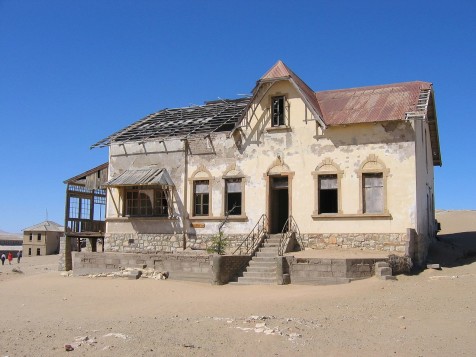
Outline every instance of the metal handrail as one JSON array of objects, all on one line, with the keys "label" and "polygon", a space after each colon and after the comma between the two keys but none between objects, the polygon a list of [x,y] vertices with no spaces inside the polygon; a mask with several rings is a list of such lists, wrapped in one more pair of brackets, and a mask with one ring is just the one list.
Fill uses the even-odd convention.
[{"label": "metal handrail", "polygon": [[247,236],[238,246],[232,254],[235,255],[239,251],[239,255],[243,255],[242,253],[244,250],[244,255],[252,255],[256,250],[259,246],[264,238],[264,235],[267,231],[267,217],[264,213]]},{"label": "metal handrail", "polygon": [[304,249],[304,245],[303,242],[298,225],[292,215],[290,215],[284,225],[282,231],[279,245],[278,250],[278,256],[282,256],[285,252],[285,249],[291,237],[295,235],[297,240],[301,247],[301,249]]}]

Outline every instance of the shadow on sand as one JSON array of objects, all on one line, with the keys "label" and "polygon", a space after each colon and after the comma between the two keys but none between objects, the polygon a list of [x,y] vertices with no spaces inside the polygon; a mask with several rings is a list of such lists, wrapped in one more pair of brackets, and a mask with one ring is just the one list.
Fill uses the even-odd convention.
[{"label": "shadow on sand", "polygon": [[428,263],[435,263],[440,264],[441,267],[453,267],[467,265],[476,262],[476,232],[462,232],[460,233],[446,234],[437,236],[437,240],[429,247]]}]

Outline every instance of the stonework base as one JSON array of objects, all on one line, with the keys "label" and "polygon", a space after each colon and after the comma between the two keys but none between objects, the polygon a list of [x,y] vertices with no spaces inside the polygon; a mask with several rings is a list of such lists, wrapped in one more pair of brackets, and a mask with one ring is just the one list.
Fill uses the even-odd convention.
[{"label": "stonework base", "polygon": [[336,248],[348,249],[351,248],[359,248],[367,250],[385,251],[397,253],[405,253],[407,245],[407,233],[319,233],[317,234],[304,234],[302,235],[304,243],[307,247],[315,249]]}]

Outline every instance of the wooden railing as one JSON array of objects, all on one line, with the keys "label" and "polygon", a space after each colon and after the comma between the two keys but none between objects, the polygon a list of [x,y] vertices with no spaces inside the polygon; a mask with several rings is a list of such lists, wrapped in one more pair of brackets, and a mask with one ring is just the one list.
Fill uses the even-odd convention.
[{"label": "wooden railing", "polygon": [[88,232],[105,232],[106,223],[104,221],[90,220],[71,218],[67,220],[67,225],[66,230],[69,232],[81,233]]}]

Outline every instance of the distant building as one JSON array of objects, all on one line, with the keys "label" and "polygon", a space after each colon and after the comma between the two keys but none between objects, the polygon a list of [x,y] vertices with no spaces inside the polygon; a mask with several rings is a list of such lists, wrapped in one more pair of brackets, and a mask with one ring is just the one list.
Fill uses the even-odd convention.
[{"label": "distant building", "polygon": [[52,221],[45,221],[27,228],[23,230],[23,256],[35,256],[55,254],[59,253],[60,238],[64,233],[64,227],[57,223]]},{"label": "distant building", "polygon": [[22,250],[22,246],[23,240],[22,236],[18,234],[14,234],[1,231],[0,232],[0,254],[4,254],[6,255],[10,252],[16,256],[16,252]]}]

